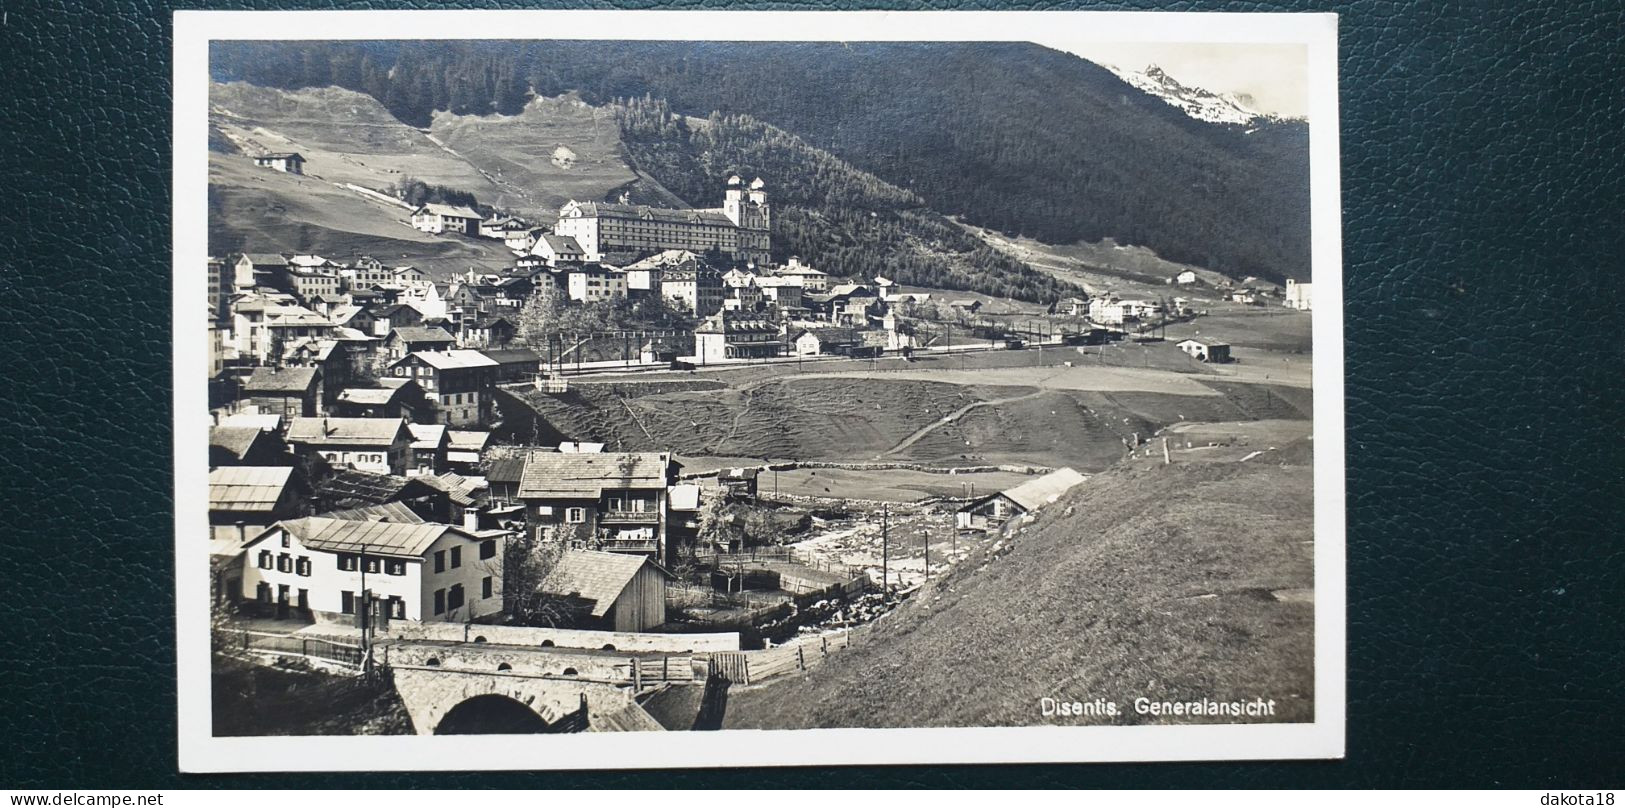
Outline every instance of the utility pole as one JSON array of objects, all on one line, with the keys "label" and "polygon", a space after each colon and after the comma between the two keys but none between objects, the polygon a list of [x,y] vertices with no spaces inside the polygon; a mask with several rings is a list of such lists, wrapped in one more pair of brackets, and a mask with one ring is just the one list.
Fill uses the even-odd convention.
[{"label": "utility pole", "polygon": [[371,596],[366,584],[366,557],[367,544],[362,544],[358,562],[361,575],[360,596],[361,602],[359,606],[362,655],[362,670],[363,674],[371,673],[373,660],[371,636]]},{"label": "utility pole", "polygon": [[930,535],[928,527],[923,531],[924,547],[924,569],[925,579],[928,583],[930,579],[929,552],[929,541]]}]

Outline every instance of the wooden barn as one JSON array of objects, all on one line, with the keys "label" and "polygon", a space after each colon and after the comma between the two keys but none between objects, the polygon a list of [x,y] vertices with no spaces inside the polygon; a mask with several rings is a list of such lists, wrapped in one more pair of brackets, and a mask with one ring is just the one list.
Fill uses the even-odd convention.
[{"label": "wooden barn", "polygon": [[665,623],[666,581],[673,577],[671,573],[645,556],[584,550],[566,550],[542,583],[542,590],[547,594],[579,601],[590,618],[588,624],[578,627],[625,632],[641,632],[656,628]]}]

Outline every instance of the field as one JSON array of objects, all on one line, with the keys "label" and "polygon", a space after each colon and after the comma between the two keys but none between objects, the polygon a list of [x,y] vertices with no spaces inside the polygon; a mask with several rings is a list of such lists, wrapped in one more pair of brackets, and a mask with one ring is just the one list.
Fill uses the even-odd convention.
[{"label": "field", "polygon": [[491,200],[481,193],[480,199],[537,219],[555,219],[560,206],[568,200],[597,201],[638,178],[622,159],[619,128],[609,111],[593,108],[573,96],[533,99],[519,115],[461,116],[443,112],[436,113],[429,131],[434,138],[467,160],[498,188]]},{"label": "field", "polygon": [[[1305,721],[1313,718],[1313,576],[1312,481],[1301,460],[1162,464],[1159,458],[1131,458],[1074,489],[1006,540],[967,547],[964,559],[889,615],[858,634],[850,648],[800,678],[732,691],[725,727],[767,729],[819,727],[998,726],[1068,723],[1145,723],[1229,720],[1160,718],[1133,713],[1132,699],[1273,699],[1277,709],[1270,721]],[[1042,697],[1088,702],[1098,697],[1122,704],[1117,718],[1045,719],[1038,711]]]}]

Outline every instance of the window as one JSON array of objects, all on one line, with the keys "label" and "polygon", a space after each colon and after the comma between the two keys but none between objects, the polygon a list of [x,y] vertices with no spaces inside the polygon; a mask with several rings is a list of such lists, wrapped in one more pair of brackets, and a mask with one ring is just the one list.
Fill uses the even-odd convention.
[{"label": "window", "polygon": [[386,559],[384,569],[386,574],[394,576],[404,576],[406,571],[406,563],[404,560],[392,559]]},{"label": "window", "polygon": [[566,510],[566,522],[574,524],[584,523],[586,521],[584,509],[579,507],[571,507]]},{"label": "window", "polygon": [[261,569],[270,569],[273,565],[273,553],[269,550],[262,550],[259,555],[258,560],[258,567]]},{"label": "window", "polygon": [[386,606],[388,610],[388,614],[391,618],[400,619],[405,619],[405,605],[404,600],[397,596],[393,596],[388,599]]},{"label": "window", "polygon": [[310,577],[312,573],[312,565],[311,560],[307,557],[299,557],[296,561],[295,567],[297,575],[304,577]]},{"label": "window", "polygon": [[438,573],[444,572],[446,568],[445,561],[445,551],[436,551],[434,554],[434,562],[435,572]]},{"label": "window", "polygon": [[446,610],[446,590],[441,589],[434,591],[434,614],[438,615],[443,614]]},{"label": "window", "polygon": [[461,567],[461,547],[452,547],[450,550],[450,567],[454,569]]},{"label": "window", "polygon": [[482,580],[481,592],[482,591],[481,597],[487,599],[493,597],[493,578],[490,576],[485,576]]},{"label": "window", "polygon": [[281,545],[283,548],[287,548],[291,547],[291,536],[285,532],[281,536]]},{"label": "window", "polygon": [[375,574],[380,572],[380,558],[375,557],[363,557],[363,562],[366,572]]},{"label": "window", "polygon": [[464,590],[462,584],[455,584],[450,589],[447,600],[447,608],[453,610],[458,609],[464,605]]},{"label": "window", "polygon": [[341,608],[340,610],[342,614],[355,614],[356,600],[354,592],[350,591],[341,591]]},{"label": "window", "polygon": [[293,560],[291,555],[285,553],[279,555],[277,559],[277,571],[287,573],[293,571]]},{"label": "window", "polygon": [[267,604],[271,602],[271,586],[266,582],[262,581],[258,583],[256,591],[256,599],[261,603]]},{"label": "window", "polygon": [[483,560],[496,557],[496,543],[494,539],[489,539],[481,542],[479,553],[479,558]]},{"label": "window", "polygon": [[341,553],[337,555],[337,566],[340,571],[356,571],[358,568],[358,558],[355,554]]}]

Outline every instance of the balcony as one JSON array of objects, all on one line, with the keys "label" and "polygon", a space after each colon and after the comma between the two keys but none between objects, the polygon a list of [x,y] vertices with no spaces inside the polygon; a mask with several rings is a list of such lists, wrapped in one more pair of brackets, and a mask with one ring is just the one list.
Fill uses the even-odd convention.
[{"label": "balcony", "polygon": [[597,543],[596,549],[604,552],[625,553],[643,553],[658,554],[660,546],[657,539],[604,539]]},{"label": "balcony", "polygon": [[637,511],[615,510],[603,510],[598,519],[599,523],[608,524],[633,524],[654,525],[659,523],[659,511]]}]

